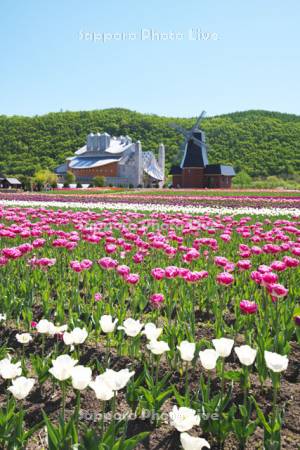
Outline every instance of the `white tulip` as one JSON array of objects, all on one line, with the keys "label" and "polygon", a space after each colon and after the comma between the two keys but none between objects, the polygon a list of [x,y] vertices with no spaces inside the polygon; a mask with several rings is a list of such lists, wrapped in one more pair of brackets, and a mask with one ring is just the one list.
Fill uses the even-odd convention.
[{"label": "white tulip", "polygon": [[145,325],[144,330],[141,334],[145,335],[148,340],[157,340],[159,336],[160,336],[162,332],[162,328],[157,328],[155,324],[150,322]]},{"label": "white tulip", "polygon": [[233,344],[234,344],[234,340],[227,338],[222,337],[222,338],[212,340],[214,346],[219,356],[224,358],[229,356],[232,350]]},{"label": "white tulip", "polygon": [[167,342],[163,341],[152,340],[147,344],[147,348],[155,355],[160,355],[164,353],[165,352],[170,350],[169,346]]},{"label": "white tulip", "polygon": [[71,377],[73,367],[77,364],[78,361],[73,359],[68,355],[60,355],[54,360],[52,360],[53,367],[49,369],[49,371],[54,377],[60,381],[63,381]]},{"label": "white tulip", "polygon": [[43,319],[39,321],[36,326],[36,330],[41,334],[49,334],[49,333],[51,329],[54,325],[46,319]]},{"label": "white tulip", "polygon": [[32,378],[27,378],[22,376],[12,380],[12,385],[8,389],[13,395],[17,400],[23,400],[28,395],[32,388],[35,382],[36,381]]},{"label": "white tulip", "polygon": [[86,329],[85,328],[81,329],[77,327],[72,330],[73,344],[78,345],[78,344],[82,344],[86,339],[88,335],[88,333]]},{"label": "white tulip", "polygon": [[39,334],[47,334],[51,336],[53,336],[56,334],[66,331],[68,327],[68,325],[63,325],[59,326],[53,325],[55,324],[51,322],[46,319],[42,319],[37,323],[36,328]]},{"label": "white tulip", "polygon": [[28,333],[23,333],[21,334],[16,334],[16,340],[20,343],[24,344],[28,344],[32,339],[32,336]]},{"label": "white tulip", "polygon": [[50,324],[48,334],[52,336],[54,336],[56,334],[62,333],[66,331],[68,329],[68,325],[65,325],[57,326],[50,322]]},{"label": "white tulip", "polygon": [[75,345],[82,344],[86,339],[88,335],[88,334],[85,328],[81,329],[77,327],[78,328],[74,328],[71,332],[64,332],[63,336],[63,340],[66,345]]},{"label": "white tulip", "polygon": [[99,376],[107,385],[111,390],[116,391],[123,389],[127,384],[132,376],[134,376],[134,371],[130,372],[127,368],[119,371],[115,371],[111,369],[107,369],[104,373]]},{"label": "white tulip", "polygon": [[197,412],[193,409],[185,407],[181,407],[179,408],[175,405],[172,410],[169,414],[170,418],[170,424],[176,428],[180,432],[184,432],[190,430],[194,426],[200,424],[200,416],[195,413]]},{"label": "white tulip", "polygon": [[11,363],[11,359],[12,358],[8,357],[0,361],[0,374],[3,379],[12,379],[20,376],[22,372],[21,366],[21,362],[13,363]]},{"label": "white tulip", "polygon": [[138,320],[135,320],[131,318],[127,318],[123,323],[123,326],[119,326],[118,329],[119,330],[124,330],[127,336],[134,337],[138,335],[141,331],[144,325]]},{"label": "white tulip", "polygon": [[217,360],[219,356],[219,354],[213,349],[207,349],[199,352],[199,355],[202,366],[207,370],[211,370],[215,369]]},{"label": "white tulip", "polygon": [[73,337],[71,332],[64,332],[63,336],[63,340],[65,344],[65,345],[69,345],[69,346],[73,345]]},{"label": "white tulip", "polygon": [[195,343],[191,343],[187,341],[182,341],[181,344],[176,348],[180,351],[181,359],[188,362],[192,361],[194,357],[196,347]]},{"label": "white tulip", "polygon": [[107,401],[111,399],[114,395],[114,391],[109,387],[101,375],[96,377],[95,381],[90,381],[89,385],[94,391],[97,399],[103,401]]},{"label": "white tulip", "polygon": [[0,322],[2,322],[6,321],[7,316],[5,315],[7,314],[1,314],[0,312]]},{"label": "white tulip", "polygon": [[89,367],[85,367],[81,365],[77,365],[79,366],[74,366],[71,370],[72,385],[74,389],[80,390],[84,390],[89,384],[91,382],[92,376],[92,371]]},{"label": "white tulip", "polygon": [[248,366],[252,365],[254,362],[256,357],[257,351],[258,350],[254,349],[247,345],[242,345],[242,346],[234,348],[235,353],[236,353],[241,364]]},{"label": "white tulip", "polygon": [[99,322],[101,328],[104,333],[110,333],[114,331],[117,323],[118,321],[118,319],[113,320],[111,315],[102,315]]},{"label": "white tulip", "polygon": [[209,444],[205,439],[191,436],[185,432],[180,434],[180,438],[181,444],[184,450],[202,450],[203,447],[210,448]]},{"label": "white tulip", "polygon": [[264,355],[266,364],[269,369],[276,373],[281,372],[287,369],[288,363],[288,357],[285,355],[281,355],[277,353],[266,351],[265,350]]}]

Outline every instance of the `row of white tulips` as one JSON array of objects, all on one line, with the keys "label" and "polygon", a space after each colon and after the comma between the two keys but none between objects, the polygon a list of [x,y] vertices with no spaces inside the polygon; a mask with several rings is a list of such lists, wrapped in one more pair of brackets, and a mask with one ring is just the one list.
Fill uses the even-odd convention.
[{"label": "row of white tulips", "polygon": [[65,208],[86,209],[123,210],[141,212],[147,211],[154,212],[173,212],[197,214],[207,214],[228,215],[239,214],[252,215],[275,216],[280,216],[284,215],[293,217],[299,215],[299,209],[295,208],[271,208],[237,207],[233,208],[229,207],[192,206],[169,205],[147,204],[122,203],[98,202],[94,202],[91,209],[91,203],[77,202],[43,201],[38,201],[0,200],[0,205],[7,206],[38,207]]},{"label": "row of white tulips", "polygon": [[[109,369],[92,379],[92,369],[78,364],[78,361],[67,354],[62,354],[52,361],[52,367],[48,370],[54,378],[62,383],[70,379],[74,390],[82,391],[89,387],[93,390],[97,399],[103,402],[108,401],[114,397],[118,391],[124,388],[135,373],[126,368],[119,371]],[[181,433],[181,443],[185,450],[200,449],[205,446],[210,447],[205,439],[190,436],[187,432],[200,423],[200,417],[195,410],[185,407],[179,408],[175,405],[170,413],[170,424]],[[147,348],[153,354],[158,356],[162,355],[170,350],[168,343],[162,340],[158,340],[163,330],[152,323],[144,324],[137,320],[128,317],[118,329],[123,331],[128,337],[135,337],[140,334],[145,335],[148,340]],[[34,386],[35,379],[22,376],[21,362],[12,363],[10,355],[0,361],[0,376],[6,380],[12,380],[12,384],[8,389],[17,400],[22,400],[26,398]],[[215,370],[218,358],[227,358],[231,354],[235,340],[223,337],[211,340],[214,348],[209,348],[199,352],[199,357],[201,364],[206,371]],[[67,325],[57,326],[44,318],[36,324],[36,329],[39,334],[53,335],[57,333],[63,333],[64,344],[70,347],[84,343],[88,336],[87,329],[75,328],[68,333]],[[266,351],[264,352],[266,366],[274,373],[278,373],[287,369],[288,363],[288,356]],[[233,348],[242,366],[252,366],[255,361],[257,350],[246,345]],[[177,346],[181,359],[187,363],[195,359],[196,343],[183,341]],[[103,315],[100,320],[100,325],[103,332],[107,334],[113,333],[116,329],[118,320],[109,315]],[[16,334],[17,342],[26,345],[33,339],[29,333]]]}]

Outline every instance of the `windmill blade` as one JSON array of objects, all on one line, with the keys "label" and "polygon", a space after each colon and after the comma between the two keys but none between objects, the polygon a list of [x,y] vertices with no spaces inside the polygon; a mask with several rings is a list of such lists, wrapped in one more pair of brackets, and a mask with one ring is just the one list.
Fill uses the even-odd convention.
[{"label": "windmill blade", "polygon": [[174,129],[185,136],[187,136],[188,132],[188,131],[184,129],[184,128],[179,125],[175,123],[172,123],[171,125],[170,123],[170,127]]},{"label": "windmill blade", "polygon": [[204,109],[198,118],[195,124],[192,129],[194,130],[199,127],[201,121],[202,121],[206,114],[206,110],[205,112]]}]

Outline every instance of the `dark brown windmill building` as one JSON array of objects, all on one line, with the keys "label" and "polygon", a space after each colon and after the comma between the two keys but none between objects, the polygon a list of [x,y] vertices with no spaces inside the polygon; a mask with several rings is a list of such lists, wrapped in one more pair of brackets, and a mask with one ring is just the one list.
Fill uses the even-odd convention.
[{"label": "dark brown windmill building", "polygon": [[175,124],[171,126],[185,136],[185,141],[183,147],[183,154],[180,166],[172,166],[170,173],[173,177],[173,187],[188,188],[231,188],[232,177],[236,175],[232,166],[217,164],[209,164],[208,159],[204,132],[200,130],[199,125],[205,114],[204,110],[191,130],[186,130]]}]

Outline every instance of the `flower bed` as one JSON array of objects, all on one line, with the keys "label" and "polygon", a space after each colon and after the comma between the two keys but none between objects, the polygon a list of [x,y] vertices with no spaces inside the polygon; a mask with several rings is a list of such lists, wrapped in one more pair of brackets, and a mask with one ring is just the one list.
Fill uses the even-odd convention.
[{"label": "flower bed", "polygon": [[299,214],[300,208],[300,198],[296,197],[278,198],[277,196],[273,197],[253,197],[203,196],[168,196],[123,194],[83,195],[59,195],[39,193],[0,194],[0,202],[31,202],[31,204],[40,204],[49,202],[49,204],[66,204],[72,207],[88,205],[95,207],[110,207],[117,208],[116,204],[123,209],[157,210],[172,211],[204,212],[219,213],[223,210],[225,214],[239,210],[243,213],[247,214],[247,210],[257,213],[261,211],[262,214],[267,214],[268,209],[276,212],[281,210],[285,214]]},{"label": "flower bed", "polygon": [[192,215],[185,213],[124,211],[56,210],[44,206],[25,207],[0,206],[0,238],[1,301],[0,314],[2,343],[0,360],[1,404],[0,448],[67,448],[156,449],[244,448],[299,449],[300,437],[298,424],[300,392],[299,366],[300,346],[299,277],[300,231],[298,218],[269,218],[265,217]]}]

